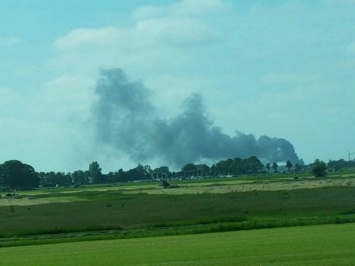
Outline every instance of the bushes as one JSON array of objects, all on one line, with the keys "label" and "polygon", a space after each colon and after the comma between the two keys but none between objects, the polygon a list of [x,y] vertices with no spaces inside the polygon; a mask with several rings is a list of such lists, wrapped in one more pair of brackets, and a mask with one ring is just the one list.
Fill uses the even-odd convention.
[{"label": "bushes", "polygon": [[311,169],[314,176],[317,177],[324,177],[326,176],[327,164],[326,166],[325,162],[321,161],[318,159],[316,159],[314,163],[311,165]]}]

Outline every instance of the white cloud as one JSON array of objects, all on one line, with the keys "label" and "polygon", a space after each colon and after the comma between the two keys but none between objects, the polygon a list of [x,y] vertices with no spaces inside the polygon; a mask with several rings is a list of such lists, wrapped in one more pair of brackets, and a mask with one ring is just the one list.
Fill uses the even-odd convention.
[{"label": "white cloud", "polygon": [[108,47],[117,44],[119,40],[118,36],[122,35],[118,30],[112,27],[105,27],[97,29],[93,28],[86,29],[82,28],[73,30],[66,35],[59,38],[54,42],[54,47],[59,51],[66,51],[70,50],[77,49],[87,48],[87,46],[98,47],[96,48],[104,47]]},{"label": "white cloud", "polygon": [[184,0],[174,5],[172,5],[172,8],[175,14],[184,15],[203,15],[217,12],[218,11],[223,11],[230,5],[227,5],[224,1],[220,0]]},{"label": "white cloud", "polygon": [[142,21],[138,23],[134,33],[136,41],[142,41],[143,44],[158,44],[165,45],[163,44],[172,45],[191,45],[196,44],[203,43],[215,40],[217,34],[210,28],[199,20],[186,18],[183,19],[179,18],[164,18],[160,19],[151,19]]},{"label": "white cloud", "polygon": [[63,75],[55,79],[44,84],[42,88],[36,90],[36,93],[21,93],[13,89],[4,87],[0,87],[0,133],[0,141],[3,149],[7,151],[6,155],[0,154],[0,160],[4,161],[12,159],[17,159],[35,166],[40,166],[39,170],[43,171],[68,169],[75,170],[78,164],[82,163],[86,158],[82,153],[89,152],[86,147],[88,142],[90,142],[90,136],[87,132],[86,124],[89,120],[92,103],[95,99],[94,88],[96,77]]},{"label": "white cloud", "polygon": [[[173,15],[140,19],[135,21],[134,25],[120,28],[115,27],[85,28],[75,29],[65,35],[60,37],[53,42],[53,46],[58,53],[56,57],[52,59],[48,66],[59,70],[64,69],[69,72],[74,72],[78,74],[97,74],[99,68],[116,67],[120,67],[130,72],[138,73],[138,77],[143,77],[142,72],[147,73],[151,71],[167,71],[179,67],[189,65],[191,60],[195,57],[194,48],[205,46],[218,40],[218,34],[212,25],[204,20],[197,17],[181,16],[173,14],[177,12],[170,12]],[[204,4],[202,10],[207,10],[217,5],[221,1],[210,1],[209,6],[208,3]],[[176,9],[175,5],[163,7],[163,10],[168,9]],[[196,1],[185,1],[183,6],[187,4],[191,5]]]},{"label": "white cloud", "polygon": [[172,45],[183,45],[203,43],[215,40],[217,34],[208,26],[197,19],[181,18],[161,18],[159,19],[151,19],[139,21],[134,27],[128,28],[121,28],[107,27],[99,28],[77,29],[70,32],[66,35],[59,38],[53,44],[56,50],[63,52],[72,50],[91,49],[103,49],[108,48],[119,49],[123,49],[131,52],[136,49],[156,49],[157,46]]},{"label": "white cloud", "polygon": [[145,5],[147,6],[143,6],[136,8],[132,15],[133,18],[137,20],[149,19],[163,16],[167,15],[164,12],[164,8],[162,5],[161,7],[150,5],[152,6]]},{"label": "white cloud", "polygon": [[10,37],[6,38],[0,38],[0,47],[10,47],[18,45],[18,44],[22,42],[21,41],[19,38],[15,37]]},{"label": "white cloud", "polygon": [[[221,0],[208,0],[204,1],[196,0],[185,0],[178,3],[160,7],[152,6],[144,6],[139,8],[134,12],[136,19],[135,24],[130,27],[116,28],[111,26],[98,28],[82,28],[73,30],[67,34],[55,40],[53,46],[60,52],[64,52],[72,50],[96,48],[94,49],[111,48],[122,49],[133,52],[136,49],[157,49],[161,46],[168,45],[187,45],[203,43],[215,40],[217,36],[217,32],[208,24],[199,17],[194,17],[190,14],[202,15],[207,14],[212,11],[216,11],[226,6]],[[150,13],[150,15],[138,15],[142,13]],[[159,16],[159,14],[164,14],[164,16]]]},{"label": "white cloud", "polygon": [[155,18],[163,17],[180,16],[189,16],[187,17],[195,16],[217,15],[218,11],[223,11],[227,9],[230,5],[221,0],[184,0],[179,2],[168,5],[155,6],[149,5],[138,7],[133,13],[132,17],[138,20]]},{"label": "white cloud", "polygon": [[40,95],[36,99],[36,110],[41,117],[51,116],[60,121],[67,121],[69,118],[78,121],[86,121],[89,117],[91,105],[95,99],[94,88],[96,79],[88,76],[76,76],[64,75],[44,84]]}]

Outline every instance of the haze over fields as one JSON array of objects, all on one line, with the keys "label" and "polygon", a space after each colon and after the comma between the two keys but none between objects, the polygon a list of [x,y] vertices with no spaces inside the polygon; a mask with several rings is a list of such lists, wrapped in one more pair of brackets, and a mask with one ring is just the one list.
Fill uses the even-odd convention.
[{"label": "haze over fields", "polygon": [[271,161],[297,160],[302,158],[307,164],[318,158],[322,160],[348,158],[347,150],[355,153],[353,116],[355,109],[355,30],[354,24],[355,1],[303,0],[269,1],[176,0],[160,1],[66,0],[54,2],[41,0],[2,0],[0,6],[1,23],[0,30],[0,163],[13,158],[32,165],[37,171],[69,171],[87,168],[92,161],[98,161],[105,172],[134,166],[138,163],[179,167],[186,162],[211,162],[224,156],[230,157],[255,155]]}]

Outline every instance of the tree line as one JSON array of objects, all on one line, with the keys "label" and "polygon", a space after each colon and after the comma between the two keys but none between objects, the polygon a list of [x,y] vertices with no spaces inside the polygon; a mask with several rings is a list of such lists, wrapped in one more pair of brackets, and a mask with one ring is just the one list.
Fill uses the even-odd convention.
[{"label": "tree line", "polygon": [[[36,172],[33,167],[17,160],[13,160],[7,161],[0,165],[0,187],[11,190],[18,189],[26,189],[42,187],[71,186],[80,186],[88,184],[109,184],[142,180],[158,180],[170,178],[185,178],[229,176],[249,175],[253,175],[261,173],[275,173],[279,172],[279,166],[276,162],[263,164],[257,157],[253,156],[244,159],[238,158],[221,160],[213,165],[209,166],[205,164],[196,164],[190,163],[186,164],[178,171],[170,171],[168,166],[163,166],[153,169],[148,165],[144,166],[140,164],[136,167],[126,171],[122,169],[104,174],[98,162],[92,162],[87,170],[78,170],[70,173],[56,172],[52,171],[48,172]],[[342,160],[334,161],[330,161],[326,164],[318,159],[308,166],[295,164],[288,160],[283,167],[288,172],[298,173],[306,170],[310,168],[315,176],[325,176],[328,169],[337,171],[346,168],[355,167],[355,161],[346,161]]]}]

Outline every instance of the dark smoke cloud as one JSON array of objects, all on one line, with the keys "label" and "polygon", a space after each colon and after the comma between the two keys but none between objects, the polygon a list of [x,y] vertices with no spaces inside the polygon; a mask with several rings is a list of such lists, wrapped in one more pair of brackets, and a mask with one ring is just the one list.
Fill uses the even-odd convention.
[{"label": "dark smoke cloud", "polygon": [[98,99],[94,107],[94,115],[97,137],[101,145],[106,145],[112,148],[113,152],[123,152],[129,155],[131,159],[137,162],[144,162],[157,158],[163,164],[178,167],[190,162],[195,163],[207,160],[212,161],[222,159],[239,157],[244,158],[252,156],[256,156],[266,162],[283,162],[290,159],[293,163],[300,161],[291,143],[281,138],[272,138],[265,136],[256,139],[254,135],[237,132],[233,137],[225,134],[207,117],[201,94],[192,95],[184,101],[182,113],[168,120],[159,118],[159,113],[151,101],[152,91],[139,82],[130,82],[121,69],[108,69],[102,71],[96,87],[96,92]]}]

